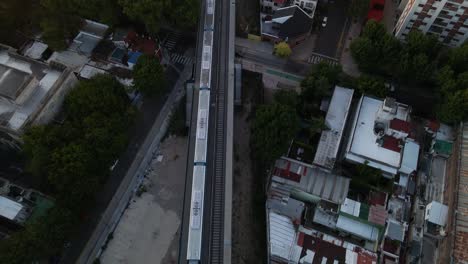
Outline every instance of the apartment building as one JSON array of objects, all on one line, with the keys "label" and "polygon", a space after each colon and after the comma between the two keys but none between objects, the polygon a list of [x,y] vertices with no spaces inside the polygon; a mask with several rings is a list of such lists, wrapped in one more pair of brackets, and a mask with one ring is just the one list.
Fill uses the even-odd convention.
[{"label": "apartment building", "polygon": [[428,34],[433,34],[438,36],[439,41],[449,46],[459,46],[467,40],[468,36],[468,0],[408,0],[394,29],[394,33],[397,38],[404,40],[410,31],[416,29]]}]

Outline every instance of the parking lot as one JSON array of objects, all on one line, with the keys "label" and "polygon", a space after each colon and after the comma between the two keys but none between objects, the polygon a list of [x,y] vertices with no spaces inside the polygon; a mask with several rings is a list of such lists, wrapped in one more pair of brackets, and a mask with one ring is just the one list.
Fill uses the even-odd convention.
[{"label": "parking lot", "polygon": [[318,15],[322,16],[321,21],[323,21],[323,17],[327,16],[327,22],[325,27],[320,26],[320,27],[314,49],[314,52],[323,55],[334,58],[337,58],[340,45],[342,41],[344,41],[346,30],[348,26],[347,20],[348,18],[347,11],[350,1],[344,0],[329,0],[329,3],[325,6],[320,9],[324,10]]}]

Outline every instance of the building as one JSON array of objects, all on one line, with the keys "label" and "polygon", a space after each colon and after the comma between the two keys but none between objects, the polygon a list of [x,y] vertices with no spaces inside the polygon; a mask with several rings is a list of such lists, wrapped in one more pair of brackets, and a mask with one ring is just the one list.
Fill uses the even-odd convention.
[{"label": "building", "polygon": [[314,159],[313,164],[331,171],[334,167],[347,119],[352,100],[354,90],[336,86],[328,108],[325,120],[326,129],[322,131],[320,139]]},{"label": "building", "polygon": [[394,33],[397,38],[404,40],[411,30],[419,30],[426,34],[431,34],[436,35],[441,42],[450,46],[459,46],[467,40],[468,36],[468,0],[442,0],[438,1],[432,0],[408,0],[398,20],[394,29]]},{"label": "building", "polygon": [[49,122],[59,111],[62,103],[67,92],[77,83],[77,79],[73,73],[67,69],[59,69],[29,58],[18,55],[13,49],[4,46],[0,46],[0,132],[3,143],[17,144],[26,126],[33,124],[43,124]]},{"label": "building", "polygon": [[277,43],[284,41],[288,43],[292,47],[296,46],[308,37],[312,28],[313,19],[312,21],[313,13],[309,14],[296,5],[277,9],[273,15],[262,15],[261,28],[262,39]]},{"label": "building", "polygon": [[76,72],[79,72],[81,68],[91,60],[91,56],[93,51],[104,38],[106,35],[109,28],[108,26],[100,23],[88,20],[84,20],[83,25],[81,29],[77,35],[73,40],[69,46],[67,50],[62,51],[54,52],[47,61],[50,63],[55,64],[61,65],[65,68],[66,67],[71,69]]},{"label": "building", "polygon": [[277,9],[282,8],[288,6],[289,3],[288,0],[260,0],[261,11],[268,14],[274,13]]},{"label": "building", "polygon": [[294,4],[297,6],[298,6],[308,13],[310,14],[314,14],[317,5],[317,1],[315,0],[294,0]]},{"label": "building", "polygon": [[411,110],[409,106],[396,102],[395,99],[389,98],[382,100],[366,96],[362,96],[358,104],[350,135],[345,153],[345,158],[348,162],[365,164],[381,170],[384,176],[392,179],[397,173],[408,174],[416,170],[416,168],[419,152],[419,145],[410,138],[411,129],[410,118],[410,114]]}]

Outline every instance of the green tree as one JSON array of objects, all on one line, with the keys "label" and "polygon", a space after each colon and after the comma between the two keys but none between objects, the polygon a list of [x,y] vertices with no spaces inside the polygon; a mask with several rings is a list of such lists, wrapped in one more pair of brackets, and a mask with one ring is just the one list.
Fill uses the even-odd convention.
[{"label": "green tree", "polygon": [[145,24],[148,31],[152,33],[157,33],[159,30],[161,22],[163,18],[163,12],[165,9],[170,7],[170,0],[156,0],[158,1],[150,0],[118,0],[118,2],[123,9],[123,13],[132,19],[139,21]]},{"label": "green tree", "polygon": [[197,24],[199,16],[200,10],[200,1],[196,0],[174,0],[171,8],[167,9],[168,13],[166,16],[171,22],[175,27],[186,30],[195,28]]},{"label": "green tree", "polygon": [[297,106],[299,101],[299,96],[295,90],[287,89],[280,89],[274,93],[274,98],[275,102],[280,104],[283,105],[288,106],[294,109],[296,109]]},{"label": "green tree", "polygon": [[350,5],[348,11],[348,15],[352,17],[352,18],[359,19],[365,18],[369,10],[370,4],[370,0],[353,0]]},{"label": "green tree", "polygon": [[357,83],[357,91],[362,94],[364,94],[373,95],[377,97],[384,98],[387,94],[388,91],[383,80],[379,78],[364,74],[358,78]]},{"label": "green tree", "polygon": [[456,91],[455,93],[448,95],[444,101],[440,106],[437,115],[439,119],[443,122],[450,124],[457,124],[458,122],[466,120],[468,117],[468,89],[464,88],[466,89]]},{"label": "green tree", "polygon": [[455,73],[467,72],[468,70],[468,42],[466,42],[459,47],[458,47],[450,49],[449,51],[447,64],[453,69]]},{"label": "green tree", "polygon": [[252,133],[251,144],[256,157],[257,157],[262,166],[267,166],[276,159],[286,152],[287,149],[290,142],[298,131],[298,119],[294,110],[290,107],[276,103],[268,105],[262,105],[256,110],[255,117],[252,126]]},{"label": "green tree", "polygon": [[81,26],[82,22],[81,18],[77,15],[74,3],[69,0],[40,0],[41,8],[41,19],[40,26],[42,30],[42,39],[48,44],[51,49],[60,50],[67,48],[68,41],[73,39]]},{"label": "green tree", "polygon": [[150,96],[163,94],[166,90],[166,85],[163,67],[156,58],[148,55],[142,55],[138,60],[133,70],[134,82],[134,89],[141,92],[145,95]]},{"label": "green tree", "polygon": [[278,56],[282,58],[286,58],[290,56],[292,52],[292,51],[288,43],[284,42],[280,42],[274,46],[274,53]]}]

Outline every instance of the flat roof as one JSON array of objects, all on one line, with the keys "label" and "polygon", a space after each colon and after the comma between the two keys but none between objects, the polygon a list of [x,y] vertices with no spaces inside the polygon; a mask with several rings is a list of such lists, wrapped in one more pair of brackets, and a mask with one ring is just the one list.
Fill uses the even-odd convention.
[{"label": "flat roof", "polygon": [[0,64],[0,95],[9,99],[14,100],[17,98],[22,89],[30,82],[31,78],[30,73],[26,72],[4,65]]},{"label": "flat roof", "polygon": [[352,100],[354,90],[336,86],[326,114],[325,123],[328,129],[322,131],[318,147],[314,159],[313,164],[329,169],[333,169],[342,137],[343,131],[345,126]]},{"label": "flat roof", "polygon": [[403,152],[401,168],[400,167],[400,172],[407,174],[411,174],[412,172],[416,171],[419,157],[419,153],[420,145],[412,141],[406,141],[405,144]]},{"label": "flat roof", "polygon": [[350,182],[350,179],[327,172],[315,166],[292,159],[284,157],[282,157],[275,162],[275,167],[273,171],[273,175],[272,180],[276,182],[289,185],[325,200],[339,204],[341,204],[347,196]]},{"label": "flat roof", "polygon": [[0,215],[11,220],[14,220],[23,207],[21,204],[12,200],[2,196],[0,196]]},{"label": "flat roof", "polygon": [[[380,169],[385,172],[396,174],[400,165],[401,153],[381,147],[377,142],[378,137],[374,132],[374,124],[378,113],[384,102],[381,100],[365,96],[363,96],[360,101],[352,129],[351,139],[348,144],[346,158],[359,163],[363,163],[367,160],[370,166]],[[403,116],[405,116],[405,112],[401,114],[402,110],[397,110],[395,117]],[[404,117],[400,119],[405,119]]]},{"label": "flat roof", "polygon": [[[14,93],[18,92],[18,98],[14,103],[7,100],[0,100],[0,123],[4,123],[6,128],[13,130],[20,130],[27,121],[30,116],[38,110],[42,103],[48,98],[47,96],[54,85],[59,79],[63,72],[51,68],[47,65],[16,54],[11,54],[6,50],[0,50],[0,63],[3,69],[11,70],[13,72],[21,72],[21,77],[17,77],[17,82],[23,82],[24,76],[28,75],[30,79],[34,77],[35,81],[28,84],[31,89],[22,89],[20,92],[15,89]],[[0,89],[3,91],[5,83],[0,82]],[[4,88],[8,89],[12,88]]]},{"label": "flat roof", "polygon": [[425,219],[430,222],[437,225],[441,226],[445,226],[447,219],[448,210],[448,206],[436,201],[433,201],[427,205],[426,208],[426,214]]}]

